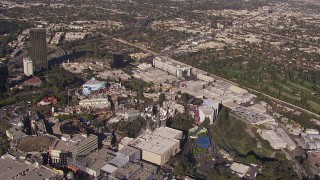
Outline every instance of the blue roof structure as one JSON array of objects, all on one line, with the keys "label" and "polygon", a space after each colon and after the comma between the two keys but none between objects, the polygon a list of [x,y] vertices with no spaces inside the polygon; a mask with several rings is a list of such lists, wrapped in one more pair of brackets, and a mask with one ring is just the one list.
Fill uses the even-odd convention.
[{"label": "blue roof structure", "polygon": [[211,143],[210,145],[210,141],[209,137],[198,137],[198,139],[199,147],[202,148],[206,149],[210,147]]}]

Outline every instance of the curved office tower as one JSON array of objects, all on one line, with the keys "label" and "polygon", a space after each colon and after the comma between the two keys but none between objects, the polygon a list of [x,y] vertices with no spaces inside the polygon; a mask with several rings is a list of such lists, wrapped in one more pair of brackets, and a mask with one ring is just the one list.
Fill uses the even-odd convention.
[{"label": "curved office tower", "polygon": [[36,29],[31,29],[30,32],[29,36],[31,44],[30,53],[31,58],[33,62],[34,71],[35,70],[47,69],[48,67],[47,55],[46,50],[46,31],[47,30],[38,28]]}]

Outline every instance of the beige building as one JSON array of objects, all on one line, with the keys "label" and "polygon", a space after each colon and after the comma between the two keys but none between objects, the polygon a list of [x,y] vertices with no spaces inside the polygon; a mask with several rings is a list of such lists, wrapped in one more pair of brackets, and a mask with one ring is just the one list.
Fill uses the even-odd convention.
[{"label": "beige building", "polygon": [[106,98],[93,98],[89,99],[86,99],[80,100],[79,105],[82,107],[95,107],[99,108],[108,107],[110,106],[110,103],[108,99]]},{"label": "beige building", "polygon": [[24,74],[27,76],[33,75],[33,63],[31,59],[29,58],[23,58],[23,62]]},{"label": "beige building", "polygon": [[154,130],[156,131],[151,132],[147,132],[141,135],[129,143],[129,146],[131,146],[141,150],[142,154],[142,159],[149,162],[162,166],[163,165],[169,161],[170,157],[176,155],[180,150],[180,143],[179,139],[182,139],[182,131],[177,130],[166,127],[161,127]]},{"label": "beige building", "polygon": [[67,163],[67,158],[71,158],[75,161],[79,156],[83,156],[87,155],[91,152],[98,149],[98,137],[94,135],[78,134],[77,134],[72,137],[69,135],[63,135],[61,139],[54,142],[49,148],[49,154],[52,160],[52,163],[58,166],[61,165],[66,165]]},{"label": "beige building", "polygon": [[282,149],[287,147],[287,143],[273,130],[262,130],[260,135],[261,135],[262,138],[268,141],[269,141],[270,144],[272,148],[277,149]]}]

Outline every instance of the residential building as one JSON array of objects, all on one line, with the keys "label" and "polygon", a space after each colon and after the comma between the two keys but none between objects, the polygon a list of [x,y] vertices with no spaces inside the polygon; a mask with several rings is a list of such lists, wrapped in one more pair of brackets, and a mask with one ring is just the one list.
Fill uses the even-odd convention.
[{"label": "residential building", "polygon": [[24,74],[27,76],[33,75],[33,63],[31,59],[29,58],[23,58],[23,62]]}]

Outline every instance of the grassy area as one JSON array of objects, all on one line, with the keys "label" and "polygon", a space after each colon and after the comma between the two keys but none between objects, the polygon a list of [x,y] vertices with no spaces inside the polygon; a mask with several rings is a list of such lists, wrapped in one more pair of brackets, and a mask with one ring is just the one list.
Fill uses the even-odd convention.
[{"label": "grassy area", "polygon": [[298,101],[301,101],[301,98],[294,95],[291,95],[285,92],[280,93],[283,95],[281,96],[284,96],[290,99]]},{"label": "grassy area", "polygon": [[[269,144],[265,144],[264,140],[262,143],[262,148],[258,148],[256,139],[251,138],[251,136],[246,132],[247,126],[244,122],[239,119],[241,118],[232,114],[231,114],[229,115],[228,116],[228,120],[222,120],[225,122],[217,122],[218,126],[216,127],[212,130],[214,141],[221,147],[231,152],[235,152],[237,154],[245,155],[251,152],[253,152],[257,155],[261,157],[271,157],[272,153],[273,153],[272,149]],[[255,136],[259,137],[258,135]]]},{"label": "grassy area", "polygon": [[80,50],[83,51],[93,51],[92,45],[91,44],[87,44],[83,46],[82,46]]},{"label": "grassy area", "polygon": [[314,92],[312,90],[308,88],[303,85],[301,85],[296,83],[290,82],[292,81],[287,81],[286,85],[287,83],[288,85],[296,88],[300,90],[302,90],[306,92],[310,93]]},{"label": "grassy area", "polygon": [[312,101],[308,101],[308,103],[312,109],[313,109],[317,112],[320,112],[320,105],[319,104]]}]

